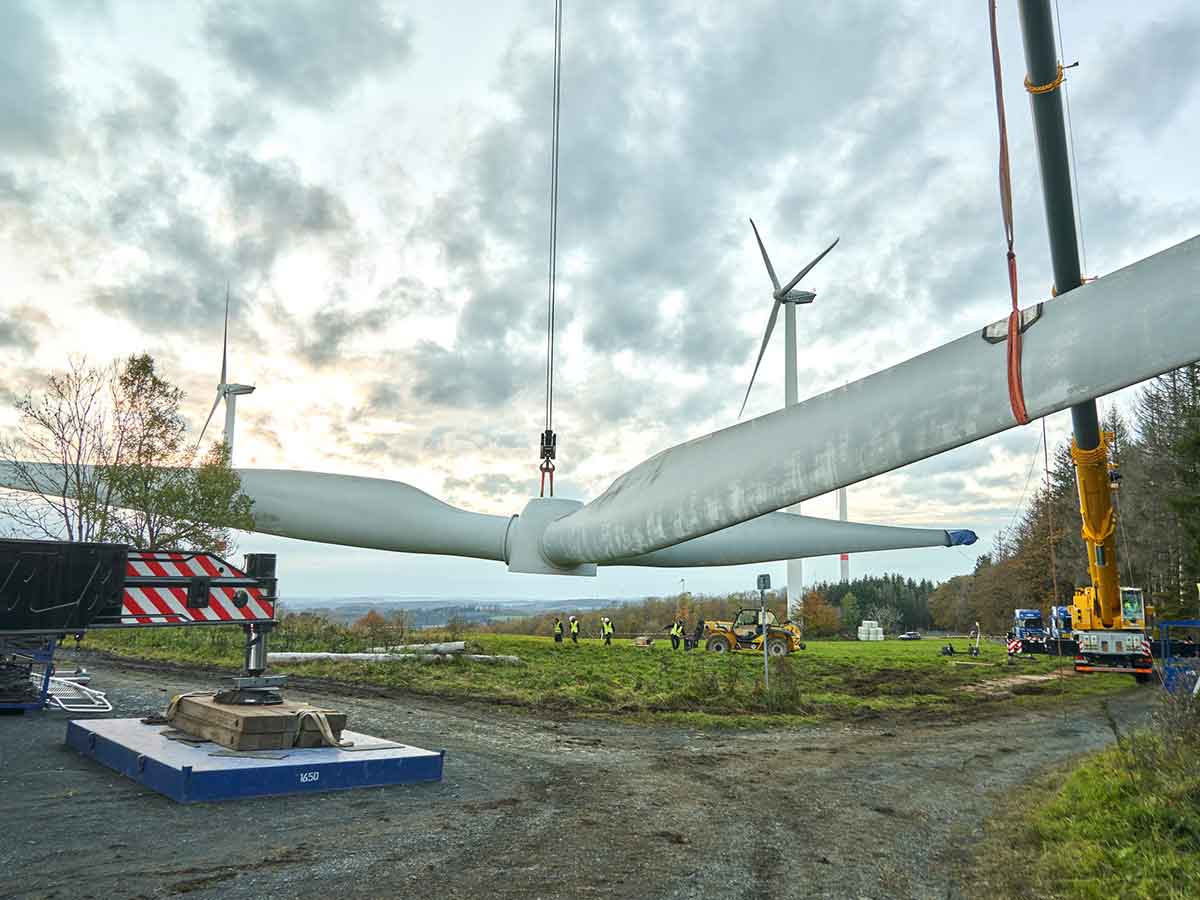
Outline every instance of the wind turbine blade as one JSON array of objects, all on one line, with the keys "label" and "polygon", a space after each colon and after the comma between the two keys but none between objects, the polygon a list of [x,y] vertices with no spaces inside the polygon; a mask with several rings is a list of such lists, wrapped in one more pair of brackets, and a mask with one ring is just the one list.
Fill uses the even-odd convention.
[{"label": "wind turbine blade", "polygon": [[738,417],[740,419],[743,413],[749,397],[757,372],[759,368],[776,322],[781,304],[777,299],[774,304],[769,318],[764,336],[752,375]]},{"label": "wind turbine blade", "polygon": [[216,409],[222,398],[222,391],[219,387],[213,405],[201,431],[196,444],[197,448],[201,445],[206,430],[211,421]]},{"label": "wind turbine blade", "polygon": [[755,223],[750,219],[751,224],[764,262],[775,290],[779,291],[779,282],[764,245],[758,232]]},{"label": "wind turbine blade", "polygon": [[222,360],[220,382],[221,386],[227,384],[227,342],[228,328],[229,306],[229,285],[227,281],[227,287],[225,301],[225,310],[223,339]]},{"label": "wind turbine blade", "polygon": [[809,272],[835,247],[840,240],[839,236],[834,242],[805,267],[783,288],[779,292],[780,296],[785,295]]},{"label": "wind turbine blade", "polygon": [[[508,533],[513,517],[479,514],[452,507],[405,483],[382,479],[300,471],[257,469],[239,469],[242,491],[253,500],[254,531],[303,540],[392,551],[449,555],[501,561],[507,560]],[[0,462],[0,487],[21,491],[39,491],[52,496],[72,495],[73,483],[64,481],[62,464]],[[119,495],[113,499],[117,507],[126,505]]]},{"label": "wind turbine blade", "polygon": [[[739,424],[664,451],[623,474],[600,498],[548,525],[541,544],[546,557],[559,566],[632,558],[714,532],[1014,427],[1009,399],[1005,340],[990,343],[989,335],[1005,335],[1003,320],[898,365],[783,410]],[[1040,305],[1041,315],[1023,334],[1022,362],[1025,403],[1032,420],[1200,360],[1200,237],[1196,237]]]},{"label": "wind turbine blade", "polygon": [[678,567],[736,565],[851,553],[957,545],[971,539],[945,530],[901,527],[834,521],[782,512],[775,512],[677,545],[615,562],[615,565]]},{"label": "wind turbine blade", "polygon": [[258,469],[239,469],[243,492],[253,499],[254,531],[310,541],[403,552],[439,554],[505,561],[507,536],[512,517],[479,514],[452,507],[407,484],[384,479],[302,471]]}]

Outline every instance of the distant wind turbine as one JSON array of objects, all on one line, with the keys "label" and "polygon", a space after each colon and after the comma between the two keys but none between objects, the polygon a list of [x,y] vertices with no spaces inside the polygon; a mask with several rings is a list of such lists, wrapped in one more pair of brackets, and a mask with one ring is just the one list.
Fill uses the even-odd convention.
[{"label": "distant wind turbine", "polygon": [[253,386],[227,382],[227,357],[229,302],[229,286],[227,285],[225,301],[225,312],[221,372],[214,403],[202,429],[197,443],[199,447],[218,405],[224,400],[226,407],[224,434],[224,442],[228,449],[230,462],[232,465],[235,421],[237,396],[250,394],[257,388]]},{"label": "distant wind turbine", "polygon": [[[772,294],[773,304],[760,350],[742,406],[739,412],[739,420],[744,412],[755,378],[773,331],[781,305],[785,308],[785,406],[789,407],[798,403],[798,380],[796,357],[796,305],[813,303],[816,295],[813,291],[793,290],[801,279],[813,269],[839,242],[840,238],[835,238],[834,242],[806,266],[785,286],[781,287],[772,264],[755,224],[751,218],[750,223],[774,289]],[[802,603],[803,563],[802,559],[788,559],[787,564],[787,584],[792,603]],[[797,513],[801,511],[799,503],[789,508],[791,512]],[[845,522],[845,510],[843,504],[841,519]]]}]

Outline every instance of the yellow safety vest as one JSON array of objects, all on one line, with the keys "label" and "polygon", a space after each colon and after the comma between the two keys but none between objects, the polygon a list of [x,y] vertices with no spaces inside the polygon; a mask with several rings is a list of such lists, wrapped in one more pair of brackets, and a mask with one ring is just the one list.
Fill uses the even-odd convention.
[{"label": "yellow safety vest", "polygon": [[579,631],[579,624],[578,620],[570,622],[570,630],[572,634],[577,634]]},{"label": "yellow safety vest", "polygon": [[554,633],[561,635],[563,632],[563,626],[561,621],[556,621],[554,624]]},{"label": "yellow safety vest", "polygon": [[614,630],[614,625],[609,621],[602,623],[603,629],[604,634],[612,634]]}]

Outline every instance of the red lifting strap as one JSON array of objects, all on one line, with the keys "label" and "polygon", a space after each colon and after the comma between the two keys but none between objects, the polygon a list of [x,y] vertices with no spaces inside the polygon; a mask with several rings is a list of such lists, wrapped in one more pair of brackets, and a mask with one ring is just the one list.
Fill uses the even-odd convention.
[{"label": "red lifting strap", "polygon": [[1007,246],[1008,273],[1012,306],[1008,322],[1007,357],[1007,370],[1010,404],[1015,420],[1023,425],[1030,421],[1024,401],[1021,368],[1021,339],[1016,260],[1013,248],[1014,243],[1011,184],[1005,114],[1002,89],[1000,56],[998,44],[995,0],[988,0],[990,20],[994,81],[999,133],[999,175],[1001,202]]}]

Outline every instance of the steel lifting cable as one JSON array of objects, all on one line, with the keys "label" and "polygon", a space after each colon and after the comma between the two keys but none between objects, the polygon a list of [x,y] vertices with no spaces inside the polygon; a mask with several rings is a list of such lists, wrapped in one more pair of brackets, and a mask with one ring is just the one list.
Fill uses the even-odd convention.
[{"label": "steel lifting cable", "polygon": [[550,229],[547,312],[545,428],[541,436],[540,451],[541,462],[539,469],[541,475],[539,496],[545,496],[547,475],[549,479],[550,497],[554,492],[554,478],[556,451],[556,435],[553,430],[554,344],[555,330],[557,227],[559,138],[561,98],[561,60],[562,0],[556,0],[554,42],[553,107],[550,195]]},{"label": "steel lifting cable", "polygon": [[1013,222],[1011,181],[997,29],[996,0],[988,0],[995,91],[999,136],[999,171],[1000,195],[1007,249],[1007,263],[1011,300],[1011,309],[1008,321],[1007,358],[1007,370],[1010,405],[1015,419],[1021,425],[1028,424],[1029,418],[1024,401],[1021,368],[1021,336],[1016,263]]}]

